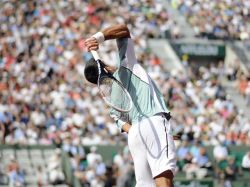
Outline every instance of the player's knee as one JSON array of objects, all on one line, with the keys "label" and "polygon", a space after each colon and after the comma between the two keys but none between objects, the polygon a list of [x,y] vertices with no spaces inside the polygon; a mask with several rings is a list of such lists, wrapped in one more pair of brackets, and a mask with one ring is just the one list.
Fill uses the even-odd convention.
[{"label": "player's knee", "polygon": [[160,177],[156,179],[155,180],[156,187],[173,187],[173,183],[172,180],[164,177]]},{"label": "player's knee", "polygon": [[156,185],[156,187],[173,187],[173,180],[174,176],[171,170],[167,170],[160,174],[155,177],[154,178]]}]

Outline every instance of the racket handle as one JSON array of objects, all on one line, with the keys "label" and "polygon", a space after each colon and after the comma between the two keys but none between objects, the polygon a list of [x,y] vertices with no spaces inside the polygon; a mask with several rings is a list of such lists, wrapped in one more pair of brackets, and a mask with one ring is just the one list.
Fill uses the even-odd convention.
[{"label": "racket handle", "polygon": [[97,51],[92,50],[89,52],[91,52],[95,60],[100,60],[99,53],[98,55]]}]

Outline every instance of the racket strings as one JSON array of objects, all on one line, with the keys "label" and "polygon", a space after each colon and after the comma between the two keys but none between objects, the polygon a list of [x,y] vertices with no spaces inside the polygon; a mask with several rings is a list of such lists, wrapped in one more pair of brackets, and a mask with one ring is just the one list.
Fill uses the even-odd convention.
[{"label": "racket strings", "polygon": [[129,111],[131,107],[131,99],[126,90],[115,80],[111,78],[107,77],[100,79],[99,82],[99,89],[104,100],[110,105],[115,108],[119,110],[125,111]]}]

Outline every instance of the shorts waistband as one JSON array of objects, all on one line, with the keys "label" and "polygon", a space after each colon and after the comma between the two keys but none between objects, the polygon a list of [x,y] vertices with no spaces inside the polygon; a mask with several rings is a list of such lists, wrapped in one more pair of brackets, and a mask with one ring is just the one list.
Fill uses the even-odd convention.
[{"label": "shorts waistband", "polygon": [[171,115],[170,112],[160,112],[162,113],[158,113],[153,116],[161,116],[165,118],[169,121],[171,119]]}]

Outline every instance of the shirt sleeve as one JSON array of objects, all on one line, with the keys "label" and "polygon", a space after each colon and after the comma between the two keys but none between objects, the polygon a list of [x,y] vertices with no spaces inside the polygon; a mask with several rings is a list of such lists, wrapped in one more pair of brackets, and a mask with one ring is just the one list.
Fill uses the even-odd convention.
[{"label": "shirt sleeve", "polygon": [[119,56],[119,64],[120,62],[119,66],[121,66],[121,62],[126,58],[126,54],[128,43],[128,38],[118,38],[120,39],[116,39],[117,45]]}]

